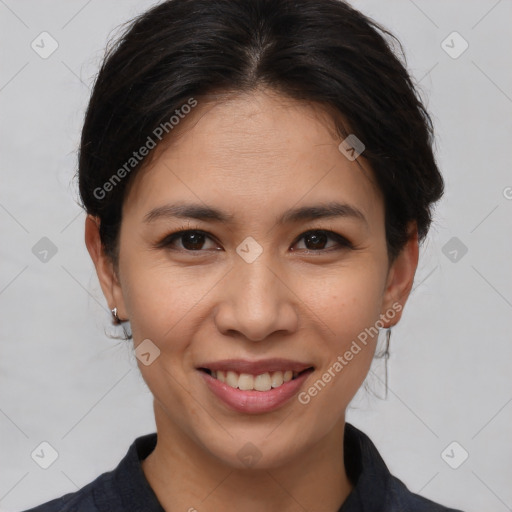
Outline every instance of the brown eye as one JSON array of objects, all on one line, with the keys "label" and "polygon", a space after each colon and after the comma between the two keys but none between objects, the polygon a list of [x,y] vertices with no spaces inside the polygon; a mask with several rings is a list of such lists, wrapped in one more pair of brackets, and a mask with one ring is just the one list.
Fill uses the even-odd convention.
[{"label": "brown eye", "polygon": [[197,250],[201,249],[204,244],[205,240],[205,235],[201,233],[191,232],[181,235],[182,246],[188,250]]},{"label": "brown eye", "polygon": [[[178,250],[182,249],[186,251],[199,251],[203,249],[205,244],[205,241],[211,238],[205,233],[198,230],[183,230],[171,234],[165,237],[157,246],[161,248],[165,247]],[[181,242],[181,247],[176,246],[176,242]]]},{"label": "brown eye", "polygon": [[311,244],[308,248],[313,249],[324,249],[328,241],[329,237],[324,233],[310,233],[304,237],[306,245]]},{"label": "brown eye", "polygon": [[[157,244],[157,248],[164,248],[189,252],[199,252],[205,249],[218,248],[215,244],[211,247],[204,247],[208,239],[213,242],[213,239],[206,233],[200,230],[180,230],[166,236],[162,241]],[[322,252],[343,249],[352,249],[353,245],[344,237],[334,232],[326,230],[311,230],[301,235],[295,245],[301,240],[304,240],[305,249],[300,248],[306,252]],[[328,246],[329,240],[334,241],[334,245]],[[176,243],[180,242],[181,247]]]},{"label": "brown eye", "polygon": [[[340,235],[331,231],[321,230],[313,230],[302,234],[299,240],[303,239],[306,246],[306,250],[313,252],[317,252],[336,249],[341,247],[346,248],[352,248],[352,244],[350,242]],[[329,239],[333,240],[337,243],[333,246],[325,248]]]}]

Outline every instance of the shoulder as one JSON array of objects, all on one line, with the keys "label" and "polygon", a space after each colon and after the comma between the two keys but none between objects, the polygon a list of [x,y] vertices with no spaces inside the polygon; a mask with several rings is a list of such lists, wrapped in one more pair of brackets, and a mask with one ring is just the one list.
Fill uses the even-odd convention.
[{"label": "shoulder", "polygon": [[96,491],[106,488],[110,473],[104,473],[76,492],[69,493],[23,512],[73,512],[77,511],[84,512],[101,512],[95,502],[94,497]]},{"label": "shoulder", "polygon": [[133,442],[125,456],[113,470],[101,474],[94,480],[75,492],[69,493],[23,512],[110,512],[120,510],[127,512],[135,511],[156,512],[164,512],[145,477],[140,463],[155,447],[157,438],[156,432],[139,437]]},{"label": "shoulder", "polygon": [[366,434],[347,422],[345,428],[344,451],[344,460],[348,476],[354,484],[354,488],[343,505],[339,512],[355,512],[361,510],[387,512],[435,512],[462,512],[461,510],[449,508],[416,494],[412,493],[401,480],[391,474],[375,445]]},{"label": "shoulder", "polygon": [[395,512],[414,510],[416,512],[462,512],[461,510],[449,508],[428,499],[417,494],[412,493],[401,480],[391,475],[389,481],[389,510],[393,510]]}]

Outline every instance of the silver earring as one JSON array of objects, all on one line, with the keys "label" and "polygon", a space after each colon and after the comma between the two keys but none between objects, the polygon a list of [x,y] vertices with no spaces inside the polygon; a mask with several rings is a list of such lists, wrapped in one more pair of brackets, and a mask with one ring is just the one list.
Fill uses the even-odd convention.
[{"label": "silver earring", "polygon": [[385,363],[385,399],[387,399],[388,393],[388,366],[389,350],[391,334],[391,328],[390,326],[387,330],[386,335],[386,348],[384,353]]},{"label": "silver earring", "polygon": [[120,324],[121,322],[120,317],[119,319],[117,307],[114,307],[111,311],[113,318],[114,323],[116,324]]}]

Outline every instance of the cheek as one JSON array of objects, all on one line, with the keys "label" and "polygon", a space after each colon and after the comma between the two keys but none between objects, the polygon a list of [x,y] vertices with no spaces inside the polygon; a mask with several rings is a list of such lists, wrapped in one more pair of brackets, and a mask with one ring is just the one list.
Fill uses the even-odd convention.
[{"label": "cheek", "polygon": [[180,340],[187,340],[186,331],[192,324],[191,319],[195,309],[205,298],[217,281],[211,271],[197,267],[192,271],[181,269],[177,266],[173,266],[167,261],[155,261],[149,256],[140,253],[137,257],[126,259],[123,271],[124,280],[123,285],[123,294],[133,333],[136,342],[145,338],[157,340],[161,343],[172,341],[171,345],[174,351],[180,348]]},{"label": "cheek", "polygon": [[[379,266],[374,261],[373,265],[356,266],[336,271],[336,275],[331,275],[324,281],[323,286],[315,288],[308,298],[308,307],[316,314],[311,316],[323,333],[317,340],[319,352],[323,354],[320,378],[324,377],[325,386],[320,382],[317,386],[317,391],[311,390],[314,396],[322,394],[318,405],[325,401],[325,407],[332,398],[331,393],[339,397],[340,404],[346,406],[366,377],[372,361],[377,341],[378,329],[376,323],[380,318],[382,299],[383,276]],[[324,389],[330,389],[324,393],[318,392]]]},{"label": "cheek", "polygon": [[334,343],[342,344],[337,348],[343,349],[342,341],[347,341],[350,336],[355,337],[366,328],[375,323],[381,311],[383,282],[384,275],[379,262],[373,261],[367,261],[360,264],[337,268],[331,272],[324,274],[320,283],[306,277],[301,277],[301,297],[311,310],[315,312],[317,319],[323,321],[329,329],[331,336],[335,338]]},{"label": "cheek", "polygon": [[208,281],[185,279],[184,273],[160,264],[146,265],[143,256],[134,259],[125,265],[123,289],[127,311],[129,315],[135,349],[143,340],[150,339],[160,350],[157,358],[147,366],[140,359],[137,362],[141,375],[157,401],[177,410],[184,410],[190,407],[182,390],[188,376],[182,370],[190,365],[189,346],[194,337],[194,324],[191,318],[194,313],[194,307],[205,294]]}]

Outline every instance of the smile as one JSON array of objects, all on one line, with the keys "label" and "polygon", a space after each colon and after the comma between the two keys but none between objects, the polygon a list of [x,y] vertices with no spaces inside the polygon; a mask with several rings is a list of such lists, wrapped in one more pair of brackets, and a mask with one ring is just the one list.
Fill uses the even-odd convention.
[{"label": "smile", "polygon": [[217,380],[224,383],[233,388],[248,391],[253,390],[263,392],[280,387],[285,383],[295,379],[302,373],[311,369],[311,367],[300,372],[290,370],[266,372],[255,375],[248,373],[240,373],[230,370],[210,370],[203,367],[201,370],[207,373],[212,377]]}]

